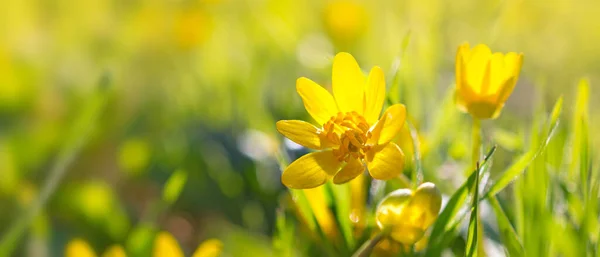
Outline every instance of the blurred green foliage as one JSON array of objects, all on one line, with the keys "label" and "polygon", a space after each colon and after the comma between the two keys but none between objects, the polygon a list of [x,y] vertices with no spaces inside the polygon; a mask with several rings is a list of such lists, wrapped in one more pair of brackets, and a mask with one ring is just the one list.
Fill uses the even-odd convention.
[{"label": "blurred green foliage", "polygon": [[[283,140],[275,131],[275,120],[309,118],[295,90],[295,79],[305,75],[326,86],[334,53],[350,51],[363,67],[380,66],[385,71],[390,101],[404,103],[418,135],[424,181],[433,181],[445,195],[467,199],[465,170],[469,167],[470,118],[456,111],[453,101],[454,54],[461,42],[484,43],[497,51],[523,51],[525,59],[521,78],[500,119],[483,123],[483,150],[498,145],[492,164],[480,179],[491,187],[478,197],[490,202],[479,207],[487,250],[526,256],[589,256],[598,253],[598,192],[600,185],[597,148],[599,90],[594,90],[600,74],[599,2],[591,0],[520,1],[412,0],[405,1],[181,0],[120,1],[112,0],[68,1],[7,0],[0,9],[0,204],[0,256],[61,256],[68,241],[84,237],[97,252],[119,243],[132,254],[147,255],[157,231],[171,232],[188,255],[206,238],[220,238],[226,256],[264,255],[301,256],[352,254],[368,237],[372,216],[361,233],[354,234],[348,188],[325,185],[323,205],[335,211],[332,237],[327,237],[305,193],[288,191],[280,183],[280,166],[307,151]],[[467,231],[456,225],[439,224],[439,230],[454,236],[442,243],[457,255],[463,254]],[[364,194],[370,213],[385,193],[406,185],[401,181],[391,181]],[[399,144],[412,159],[412,142],[407,129]],[[561,94],[565,97],[561,116],[550,109]],[[412,162],[407,164],[406,175],[414,174]]]}]

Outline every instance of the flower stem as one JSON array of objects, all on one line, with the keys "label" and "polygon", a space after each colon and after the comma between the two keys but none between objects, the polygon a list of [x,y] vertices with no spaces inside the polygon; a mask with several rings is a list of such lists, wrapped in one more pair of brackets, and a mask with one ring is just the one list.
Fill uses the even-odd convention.
[{"label": "flower stem", "polygon": [[364,243],[352,256],[353,257],[367,257],[371,255],[371,253],[376,245],[389,233],[389,230],[384,230],[374,236],[369,240]]},{"label": "flower stem", "polygon": [[476,170],[478,161],[479,161],[480,156],[481,142],[481,122],[479,119],[473,118],[472,133],[472,162],[469,171],[469,173],[475,170]]},{"label": "flower stem", "polygon": [[[478,118],[473,118],[472,133],[472,162],[470,168],[470,172],[479,172],[479,165],[478,165],[481,154],[480,151],[482,142],[481,141],[481,122]],[[478,216],[477,220],[478,224],[477,229],[478,229],[477,234],[477,241],[479,242],[477,251],[479,256],[485,256],[485,250],[483,244],[483,227],[481,223],[481,218],[480,220]],[[477,184],[472,190],[478,190]],[[479,216],[479,212],[475,215]]]}]

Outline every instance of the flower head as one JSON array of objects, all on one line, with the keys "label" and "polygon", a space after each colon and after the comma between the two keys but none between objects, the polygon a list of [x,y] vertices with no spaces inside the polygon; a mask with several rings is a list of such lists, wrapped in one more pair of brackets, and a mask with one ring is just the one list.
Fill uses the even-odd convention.
[{"label": "flower head", "polygon": [[282,181],[287,187],[300,189],[317,187],[332,178],[334,183],[339,184],[348,182],[363,172],[367,166],[372,178],[386,180],[395,177],[401,172],[404,164],[404,155],[398,145],[390,142],[402,128],[406,117],[405,105],[396,104],[389,107],[379,119],[385,96],[385,81],[383,71],[378,67],[373,67],[366,79],[353,56],[347,53],[340,53],[335,56],[333,63],[332,80],[333,95],[313,81],[303,77],[297,80],[296,88],[304,103],[305,108],[318,124],[318,127],[300,120],[283,120],[276,123],[278,131],[291,140],[305,147],[322,151],[307,154],[293,162],[283,171]]},{"label": "flower head", "polygon": [[378,206],[376,212],[376,221],[378,226],[383,230],[390,229],[390,238],[397,242],[405,244],[413,244],[420,240],[429,226],[434,222],[438,215],[441,205],[441,194],[437,188],[433,183],[427,182],[419,186],[415,192],[409,189],[399,189],[391,193],[382,200]]},{"label": "flower head", "polygon": [[456,101],[457,105],[462,111],[470,113],[474,118],[481,119],[494,119],[499,115],[506,101],[512,92],[518,79],[523,60],[523,54],[511,52],[506,54],[498,53],[493,53],[486,45],[480,44],[471,49],[468,43],[464,43],[458,49],[456,57]]}]

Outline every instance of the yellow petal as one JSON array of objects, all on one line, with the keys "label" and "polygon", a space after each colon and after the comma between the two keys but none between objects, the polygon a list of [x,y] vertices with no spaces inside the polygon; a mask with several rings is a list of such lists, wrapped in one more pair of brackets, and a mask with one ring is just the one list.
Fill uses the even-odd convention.
[{"label": "yellow petal", "polygon": [[197,249],[192,256],[193,257],[216,257],[220,256],[223,246],[222,242],[220,240],[216,239],[208,239],[210,240],[205,240]]},{"label": "yellow petal", "polygon": [[333,92],[337,105],[342,112],[348,112],[355,111],[362,115],[364,112],[364,90],[365,78],[359,66],[353,56],[349,53],[341,52],[335,56],[333,63],[332,76],[332,82]]},{"label": "yellow petal", "polygon": [[331,117],[336,115],[338,111],[332,95],[325,89],[316,83],[309,79],[301,76],[296,83],[296,90],[303,100],[305,108],[310,115],[321,125],[328,121]]},{"label": "yellow petal", "polygon": [[125,250],[119,245],[114,245],[110,247],[103,253],[102,257],[125,257],[127,256]]},{"label": "yellow petal", "polygon": [[65,252],[65,257],[95,257],[96,255],[90,245],[85,241],[81,239],[73,239],[66,245]]},{"label": "yellow petal", "polygon": [[336,240],[339,236],[337,227],[336,223],[336,219],[332,212],[328,203],[328,198],[326,188],[322,187],[315,188],[307,189],[302,190],[302,191],[308,200],[310,207],[319,226],[329,240]]},{"label": "yellow petal", "polygon": [[469,59],[466,64],[466,81],[473,91],[477,93],[481,93],[482,91],[483,82],[486,68],[490,60],[491,54],[491,50],[485,45],[481,44],[474,47],[472,51]]},{"label": "yellow petal", "polygon": [[377,123],[373,127],[371,131],[372,136],[367,143],[374,144],[378,144],[382,145],[392,140],[400,131],[404,125],[405,120],[406,116],[406,109],[404,105],[400,104],[395,104],[387,108],[385,112]]},{"label": "yellow petal", "polygon": [[509,77],[509,74],[507,74],[505,66],[504,55],[501,53],[494,53],[491,57],[489,64],[489,83],[483,83],[488,86],[482,90],[482,95],[493,95],[498,93],[501,89],[504,84]]},{"label": "yellow petal", "polygon": [[402,220],[406,222],[421,227],[424,231],[434,222],[438,215],[441,207],[441,193],[434,184],[430,182],[427,182],[420,185],[415,192],[407,208],[410,212],[404,212],[403,214]]},{"label": "yellow petal", "polygon": [[284,171],[282,175],[282,183],[290,188],[299,189],[313,188],[323,184],[338,171],[342,163],[337,160],[332,151],[325,151],[321,152],[316,152],[307,154],[301,157],[289,165]]},{"label": "yellow petal", "polygon": [[160,232],[156,237],[154,242],[153,255],[155,257],[185,257],[177,241],[170,233],[166,232]]},{"label": "yellow petal", "polygon": [[381,180],[386,180],[391,179],[398,176],[402,172],[404,165],[404,155],[399,146],[394,143],[389,143],[380,150],[374,154],[373,158],[368,164],[368,168],[369,172],[373,178]]},{"label": "yellow petal", "polygon": [[514,88],[516,84],[519,77],[523,61],[523,54],[517,54],[512,52],[505,55],[505,68],[507,73],[508,78],[505,82],[502,89],[500,90],[499,97],[499,102],[504,103],[508,99]]},{"label": "yellow petal", "polygon": [[385,94],[386,90],[384,74],[381,68],[377,67],[373,67],[367,79],[365,90],[365,109],[364,116],[367,121],[370,125],[374,124],[378,119],[385,100]]},{"label": "yellow petal", "polygon": [[281,120],[276,123],[276,127],[279,132],[284,136],[296,143],[308,148],[315,149],[321,149],[327,144],[321,142],[321,139],[318,134],[318,128],[307,122],[302,121],[298,120]]},{"label": "yellow petal", "polygon": [[458,48],[456,56],[456,62],[455,67],[456,75],[455,73],[456,79],[456,87],[459,91],[462,88],[467,86],[466,84],[465,86],[466,80],[466,69],[465,64],[466,66],[466,61],[465,61],[470,55],[470,47],[468,43],[464,43]]},{"label": "yellow petal", "polygon": [[362,162],[357,159],[353,158],[350,158],[350,159],[344,167],[334,176],[333,181],[336,184],[342,184],[347,182],[353,179],[362,173],[365,169]]}]

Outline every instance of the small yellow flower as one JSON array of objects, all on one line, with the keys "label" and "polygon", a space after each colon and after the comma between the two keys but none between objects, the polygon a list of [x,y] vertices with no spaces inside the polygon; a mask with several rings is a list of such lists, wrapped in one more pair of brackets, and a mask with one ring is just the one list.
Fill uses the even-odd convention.
[{"label": "small yellow flower", "polygon": [[328,4],[325,9],[323,19],[326,31],[333,41],[337,44],[344,46],[352,45],[354,43],[365,33],[368,28],[369,18],[365,6],[353,0],[337,0]]},{"label": "small yellow flower", "polygon": [[122,246],[118,245],[114,245],[110,247],[103,253],[102,257],[127,257],[126,253]]},{"label": "small yellow flower", "polygon": [[216,257],[220,256],[223,249],[223,244],[220,240],[216,239],[208,239],[201,243],[200,245],[193,254],[192,257]]},{"label": "small yellow flower", "polygon": [[415,192],[409,189],[399,189],[391,193],[383,199],[377,208],[376,215],[376,222],[380,229],[385,230],[390,230],[390,238],[397,242],[410,245],[419,241],[423,236],[428,227],[434,222],[438,215],[441,207],[441,194],[433,183],[427,182],[419,186]]},{"label": "small yellow flower", "polygon": [[[153,246],[153,256],[166,257],[174,257],[185,256],[177,241],[169,232],[161,231],[156,236]],[[76,238],[69,241],[65,248],[65,257],[96,257],[96,254],[89,244],[83,239]],[[194,253],[192,257],[217,257],[221,255],[223,247],[223,243],[217,239],[210,239],[201,243]],[[124,249],[119,245],[113,245],[106,250],[102,256],[103,257],[126,257],[127,255]]]},{"label": "small yellow flower", "polygon": [[457,105],[463,112],[467,112],[477,119],[494,119],[499,115],[506,101],[512,92],[517,82],[523,61],[523,54],[511,52],[506,54],[498,53],[493,53],[486,45],[480,44],[471,49],[468,43],[464,43],[458,49],[456,57],[456,101]]},{"label": "small yellow flower", "polygon": [[390,142],[403,127],[406,115],[405,105],[399,104],[391,105],[378,120],[385,98],[385,81],[383,71],[378,67],[373,67],[366,79],[354,58],[349,53],[338,53],[333,60],[332,80],[333,96],[325,89],[309,79],[302,77],[297,80],[296,88],[304,103],[306,109],[319,125],[319,128],[307,122],[296,120],[279,120],[276,125],[279,132],[291,140],[305,147],[324,151],[310,153],[301,157],[289,165],[282,174],[282,183],[290,188],[301,189],[312,188],[322,185],[332,177],[335,184],[346,183],[365,171],[365,166],[373,178],[384,180],[394,178],[401,173],[404,163],[404,155],[398,145]]},{"label": "small yellow flower", "polygon": [[70,240],[66,246],[64,256],[67,257],[94,257],[96,256],[94,251],[90,245],[85,241],[81,239],[77,238],[77,239]]}]

